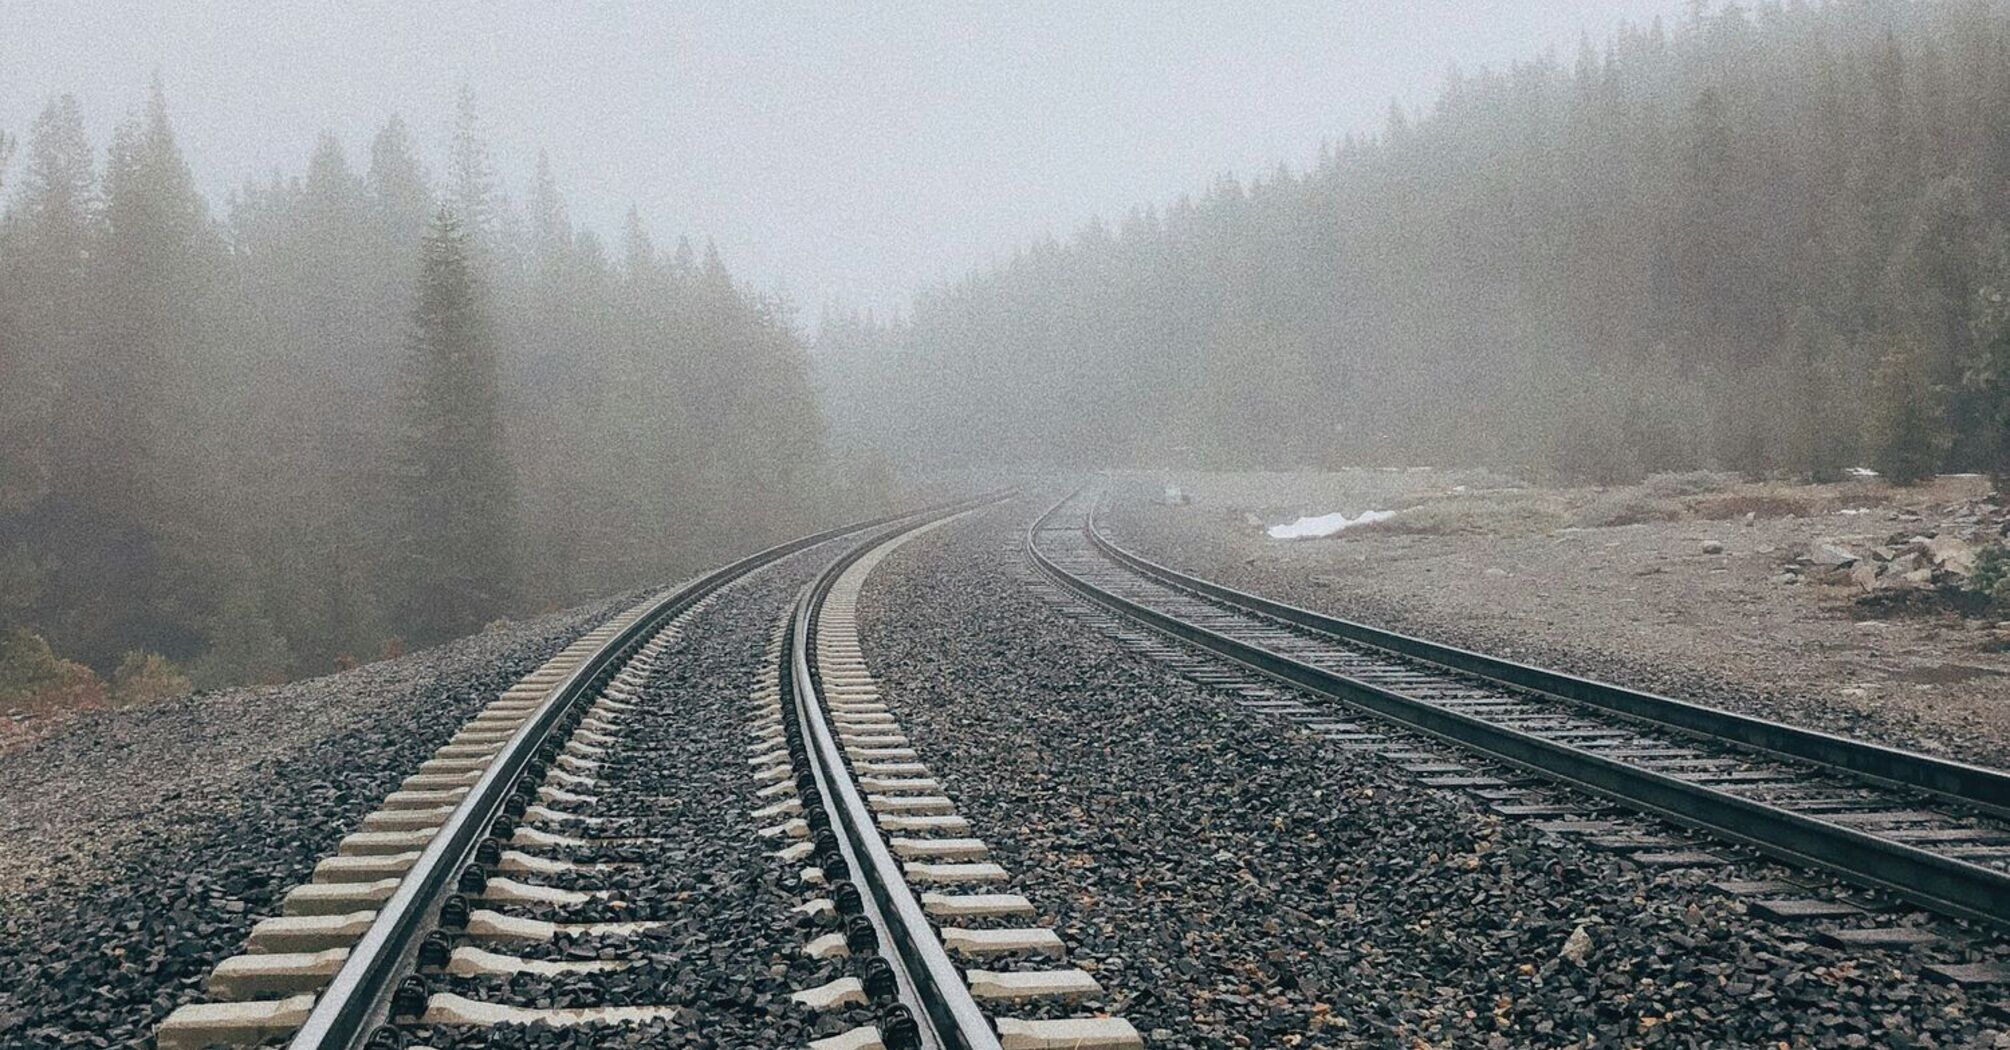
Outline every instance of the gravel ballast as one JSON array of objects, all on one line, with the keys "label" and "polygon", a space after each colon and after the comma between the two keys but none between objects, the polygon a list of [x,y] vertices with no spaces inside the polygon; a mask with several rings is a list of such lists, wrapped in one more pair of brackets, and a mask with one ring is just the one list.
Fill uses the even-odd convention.
[{"label": "gravel ballast", "polygon": [[772,856],[783,843],[758,837],[753,811],[773,801],[759,798],[748,760],[748,713],[766,645],[798,589],[837,551],[827,545],[743,582],[697,612],[637,696],[600,768],[594,803],[573,809],[617,824],[548,826],[543,829],[571,835],[640,837],[649,840],[569,854],[574,860],[631,862],[634,867],[533,881],[610,893],[613,902],[574,907],[504,907],[506,913],[555,921],[644,921],[664,924],[641,934],[522,950],[526,956],[621,960],[622,970],[551,977],[438,978],[434,988],[481,1000],[538,1007],[669,1006],[675,1016],[619,1028],[414,1028],[415,1040],[437,1048],[637,1046],[696,1049],[802,1045],[815,1033],[847,1025],[842,1015],[819,1018],[788,998],[796,990],[817,986],[845,972],[843,960],[817,961],[801,949],[812,934],[791,910],[805,898],[796,869]]},{"label": "gravel ballast", "polygon": [[1647,869],[1489,814],[1467,795],[1422,787],[1381,758],[1341,749],[1144,661],[1051,609],[1015,573],[1014,539],[1037,508],[1027,501],[908,544],[868,581],[861,606],[867,660],[921,755],[1024,892],[1110,992],[1109,1008],[1133,1021],[1153,1047],[1318,1046],[1991,1046],[2003,1041],[2003,998],[1927,983],[1904,954],[1819,947],[1798,929],[1759,921],[1701,883],[1724,874]]}]

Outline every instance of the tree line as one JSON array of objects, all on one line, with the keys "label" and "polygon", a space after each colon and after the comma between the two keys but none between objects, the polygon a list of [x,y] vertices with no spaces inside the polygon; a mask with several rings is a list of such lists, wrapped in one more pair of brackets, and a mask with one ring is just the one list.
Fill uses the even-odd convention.
[{"label": "tree line", "polygon": [[196,189],[157,84],[147,105],[118,126],[100,160],[73,97],[53,99],[23,135],[0,137],[6,207],[0,226],[0,668],[0,692],[74,686],[89,694],[95,677],[138,691],[277,680],[322,671],[480,629],[493,617],[558,608],[587,596],[658,585],[826,518],[820,416],[788,305],[739,286],[711,247],[660,249],[632,210],[612,245],[570,220],[547,163],[520,195],[500,187],[472,99],[463,95],[445,171],[431,175],[401,120],[390,118],[358,160],[325,135],[302,171],[255,182],[232,194],[218,214]]},{"label": "tree line", "polygon": [[2010,18],[2000,0],[1794,2],[1695,7],[1683,24],[1625,28],[1607,43],[1490,72],[1451,73],[1427,115],[1394,106],[1380,135],[1330,144],[1306,171],[1283,168],[1247,183],[1225,176],[1204,193],[1027,247],[1006,262],[931,289],[894,322],[838,313],[818,333],[822,382],[854,406],[833,422],[918,464],[968,464],[1003,454],[1024,462],[1267,465],[1463,461],[1603,482],[1700,466],[1825,479],[1864,463],[1907,481],[1937,470],[2010,470]]}]

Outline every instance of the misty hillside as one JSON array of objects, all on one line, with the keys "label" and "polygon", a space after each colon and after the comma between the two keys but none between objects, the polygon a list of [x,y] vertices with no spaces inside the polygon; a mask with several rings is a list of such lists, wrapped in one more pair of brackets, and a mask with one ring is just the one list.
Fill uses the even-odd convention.
[{"label": "misty hillside", "polygon": [[464,95],[451,155],[431,174],[401,120],[389,119],[359,157],[328,135],[299,172],[277,173],[215,203],[196,192],[160,86],[102,150],[87,137],[77,101],[56,95],[21,139],[7,178],[0,260],[0,702],[24,696],[72,707],[225,684],[285,680],[474,631],[496,616],[561,607],[584,597],[677,578],[842,511],[819,503],[821,430],[800,344],[783,305],[743,291],[712,250],[657,245],[633,215],[612,246],[570,221],[547,168],[516,194],[497,183],[474,102]]},{"label": "misty hillside", "polygon": [[1507,71],[1450,75],[1427,117],[1393,111],[1381,135],[1324,149],[1311,168],[1236,181],[1021,251],[1010,262],[926,292],[898,324],[833,316],[819,335],[822,381],[834,400],[865,398],[836,420],[845,433],[921,465],[1009,458],[1032,462],[1256,465],[1475,460],[1603,480],[1700,465],[1824,476],[1867,460],[1896,475],[2003,467],[2010,340],[1996,290],[2010,281],[2010,6],[1981,0],[1854,2],[1734,5],[1674,27],[1635,28],[1566,58],[1536,58]]}]

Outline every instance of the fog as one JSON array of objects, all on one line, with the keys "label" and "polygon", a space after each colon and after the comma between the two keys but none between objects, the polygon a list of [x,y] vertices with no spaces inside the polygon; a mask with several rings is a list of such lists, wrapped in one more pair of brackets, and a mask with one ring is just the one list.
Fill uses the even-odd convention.
[{"label": "fog", "polygon": [[5,3],[0,35],[0,705],[100,703],[314,674],[680,574],[979,475],[1128,468],[1307,469],[1421,463],[1484,467],[1525,479],[1609,484],[1677,470],[1825,480],[1864,463],[1900,483],[1958,471],[2010,476],[2010,1],[1674,4],[1588,2],[1182,5],[428,5]]},{"label": "fog", "polygon": [[0,11],[0,128],[22,132],[51,94],[76,93],[95,142],[140,101],[157,70],[200,188],[213,200],[271,172],[297,170],[324,129],[358,151],[390,113],[402,114],[434,168],[445,155],[459,85],[470,84],[488,117],[495,161],[508,186],[520,195],[542,150],[580,218],[609,231],[632,202],[652,227],[713,238],[737,273],[814,311],[828,299],[894,311],[922,284],[943,280],[1050,233],[1067,235],[1090,217],[1200,189],[1222,171],[1255,176],[1282,162],[1309,164],[1322,140],[1379,129],[1391,99],[1426,106],[1451,67],[1505,66],[1551,49],[1568,56],[1583,33],[1602,42],[1624,21],[1679,16],[1682,0],[1455,0],[1167,5],[1064,2],[996,4],[314,3],[7,0]]}]

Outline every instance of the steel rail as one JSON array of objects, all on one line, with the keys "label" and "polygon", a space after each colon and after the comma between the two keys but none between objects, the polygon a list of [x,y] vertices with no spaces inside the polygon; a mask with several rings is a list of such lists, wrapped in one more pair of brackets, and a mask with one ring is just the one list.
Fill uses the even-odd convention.
[{"label": "steel rail", "polygon": [[[1168,614],[1103,589],[1063,569],[1038,548],[1035,539],[1069,500],[1062,500],[1026,532],[1024,546],[1035,566],[1057,583],[1110,610],[1266,676],[1360,707],[1457,745],[1485,753],[1497,759],[1793,863],[1828,870],[1857,883],[1871,885],[1947,914],[2010,926],[2010,875],[1616,760],[1429,703],[1286,656]],[[1096,550],[1126,569],[1163,585],[1200,594],[1245,615],[1267,615],[1278,603],[1257,599],[1245,606],[1242,593],[1219,585],[1187,586],[1183,581],[1205,582],[1158,566],[1164,577],[1140,567],[1153,564],[1097,539],[1092,518],[1085,517],[1083,529]],[[1303,610],[1292,611],[1316,623],[1327,619]]]},{"label": "steel rail", "polygon": [[[287,1044],[291,1050],[357,1050],[387,1018],[400,977],[409,972],[423,934],[437,923],[438,909],[535,755],[552,735],[665,623],[727,585],[767,565],[820,544],[933,510],[888,515],[823,531],[768,548],[711,571],[669,593],[554,686],[543,706],[507,741],[410,868]],[[962,509],[1001,497],[995,494],[958,500],[948,506]]]},{"label": "steel rail", "polygon": [[900,994],[917,1023],[922,1046],[932,1050],[1000,1050],[1000,1041],[943,947],[850,774],[824,708],[811,656],[816,619],[830,590],[847,569],[872,550],[912,530],[957,513],[958,509],[903,523],[855,547],[831,565],[798,602],[790,634],[792,651],[786,655],[792,703],[805,740],[805,756],[854,884],[860,887],[863,912],[877,930],[884,957],[893,967]]}]

